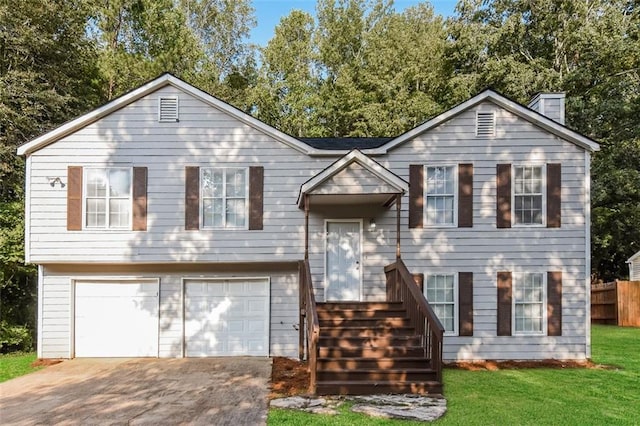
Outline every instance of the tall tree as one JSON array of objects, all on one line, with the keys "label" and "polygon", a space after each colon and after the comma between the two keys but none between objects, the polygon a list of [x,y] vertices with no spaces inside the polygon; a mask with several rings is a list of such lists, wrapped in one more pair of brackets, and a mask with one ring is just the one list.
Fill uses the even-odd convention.
[{"label": "tall tree", "polygon": [[314,131],[311,118],[314,108],[318,105],[317,88],[318,79],[314,72],[314,53],[312,43],[314,24],[313,18],[306,12],[295,10],[280,21],[275,30],[275,34],[262,51],[262,65],[257,85],[254,92],[256,107],[256,115],[261,119],[289,134],[296,136],[314,136]]},{"label": "tall tree", "polygon": [[86,24],[90,12],[83,0],[6,0],[0,3],[0,297],[2,319],[12,324],[29,325],[33,330],[35,319],[35,272],[32,266],[24,264],[24,213],[23,198],[24,162],[14,153],[18,146],[95,105],[100,100],[94,83],[96,75],[94,47],[86,36]]}]

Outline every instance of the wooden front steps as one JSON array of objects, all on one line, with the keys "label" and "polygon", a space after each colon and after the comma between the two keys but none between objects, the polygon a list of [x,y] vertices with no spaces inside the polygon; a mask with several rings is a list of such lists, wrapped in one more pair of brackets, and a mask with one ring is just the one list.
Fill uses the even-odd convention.
[{"label": "wooden front steps", "polygon": [[379,302],[343,302],[339,303],[317,303],[317,312],[320,325],[320,333],[318,341],[317,376],[317,394],[368,394],[397,393],[438,394],[442,393],[442,384],[437,381],[437,372],[432,369],[430,360],[426,357],[421,338],[411,326],[401,303]]}]

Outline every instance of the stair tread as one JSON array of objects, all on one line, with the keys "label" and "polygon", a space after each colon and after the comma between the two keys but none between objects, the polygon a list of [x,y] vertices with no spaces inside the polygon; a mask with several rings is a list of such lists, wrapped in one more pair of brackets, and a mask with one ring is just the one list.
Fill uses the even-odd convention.
[{"label": "stair tread", "polygon": [[435,370],[431,368],[417,368],[414,367],[410,368],[347,368],[333,368],[329,370],[321,370],[333,373],[340,373],[344,372],[351,373],[373,373],[378,372],[385,373],[399,373],[403,372],[408,373],[416,373],[435,372]]},{"label": "stair tread", "polygon": [[[327,325],[325,326],[321,325],[321,330],[326,329],[356,329],[375,330],[381,328],[385,328],[384,325],[379,325],[375,327],[365,326],[366,325],[360,326],[356,326],[350,325],[352,326],[334,325]],[[416,329],[412,326],[403,326],[387,325],[386,327],[390,327],[394,329]]]},{"label": "stair tread", "polygon": [[411,384],[426,384],[441,385],[440,381],[434,380],[371,380],[364,380],[360,381],[348,380],[341,380],[337,381],[333,380],[318,380],[318,384],[327,385],[366,385],[368,384],[373,385],[390,384],[388,385]]},{"label": "stair tread", "polygon": [[398,360],[409,361],[423,361],[428,362],[431,360],[428,358],[416,356],[409,356],[407,357],[382,357],[378,358],[374,357],[318,357],[317,360],[320,361],[337,361],[342,359],[352,361],[394,361]]}]

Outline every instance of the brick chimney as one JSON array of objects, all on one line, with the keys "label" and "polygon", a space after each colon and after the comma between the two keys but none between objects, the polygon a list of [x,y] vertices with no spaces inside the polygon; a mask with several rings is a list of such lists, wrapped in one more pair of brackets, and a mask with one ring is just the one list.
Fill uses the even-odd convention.
[{"label": "brick chimney", "polygon": [[539,93],[534,96],[528,105],[529,108],[563,125],[565,124],[565,93]]}]

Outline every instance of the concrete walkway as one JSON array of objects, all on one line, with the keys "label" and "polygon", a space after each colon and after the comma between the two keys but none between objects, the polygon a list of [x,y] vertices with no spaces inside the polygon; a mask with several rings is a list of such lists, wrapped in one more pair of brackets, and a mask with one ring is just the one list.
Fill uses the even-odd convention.
[{"label": "concrete walkway", "polygon": [[271,371],[271,361],[266,358],[246,358],[160,359],[77,359],[63,362],[34,373],[0,384],[0,425],[35,425],[39,424],[80,425],[94,424],[107,425],[143,424],[234,425],[257,425],[266,423],[268,388]]}]

